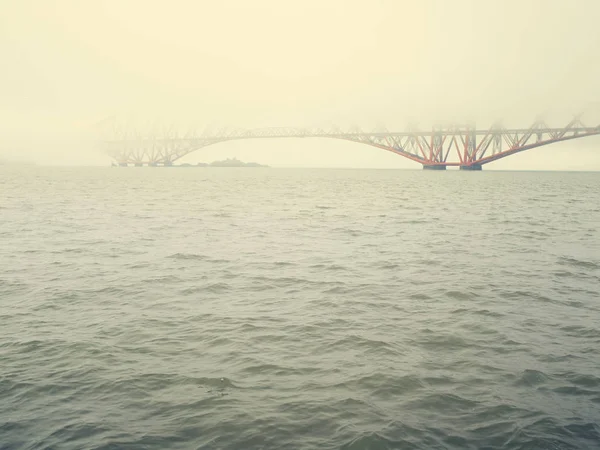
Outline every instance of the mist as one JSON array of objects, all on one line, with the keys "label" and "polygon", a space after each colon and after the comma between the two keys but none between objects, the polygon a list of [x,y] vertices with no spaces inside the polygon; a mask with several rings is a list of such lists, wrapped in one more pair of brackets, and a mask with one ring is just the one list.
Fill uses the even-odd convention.
[{"label": "mist", "polygon": [[[0,53],[4,65],[0,77],[0,159],[63,165],[108,165],[111,159],[98,152],[94,144],[96,124],[109,117],[140,127],[158,123],[185,129],[206,127],[357,126],[367,131],[379,125],[395,131],[414,125],[426,129],[436,122],[473,121],[485,127],[499,118],[508,126],[528,127],[541,113],[550,125],[564,126],[574,113],[591,108],[590,126],[598,125],[600,62],[599,2],[593,0],[553,1],[334,1],[280,2],[273,0],[205,2],[195,1],[148,2],[139,0],[83,2],[73,1],[4,1],[0,18]],[[279,166],[416,168],[413,162],[358,144],[311,140],[243,141],[222,144],[192,153],[185,159],[193,162],[233,156]],[[562,143],[516,155],[489,166],[495,169],[600,169],[600,140],[593,137],[576,142]]]}]

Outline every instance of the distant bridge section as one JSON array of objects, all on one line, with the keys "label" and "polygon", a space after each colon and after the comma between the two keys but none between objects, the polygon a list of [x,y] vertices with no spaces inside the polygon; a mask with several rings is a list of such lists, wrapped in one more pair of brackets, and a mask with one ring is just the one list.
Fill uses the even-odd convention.
[{"label": "distant bridge section", "polygon": [[357,128],[344,131],[337,129],[329,130],[302,128],[273,128],[246,130],[224,130],[213,133],[179,135],[171,134],[151,137],[133,136],[101,140],[103,151],[114,159],[116,166],[171,166],[178,160],[195,151],[208,146],[232,140],[285,138],[329,138],[360,143],[385,150],[419,163],[427,170],[444,170],[450,166],[457,166],[462,170],[481,170],[484,165],[505,157],[527,150],[551,144],[600,134],[600,125],[592,127],[584,125],[578,116],[561,128],[549,127],[540,119],[528,128],[507,129],[497,124],[488,129],[478,129],[473,126],[434,127],[430,131],[364,132]]}]

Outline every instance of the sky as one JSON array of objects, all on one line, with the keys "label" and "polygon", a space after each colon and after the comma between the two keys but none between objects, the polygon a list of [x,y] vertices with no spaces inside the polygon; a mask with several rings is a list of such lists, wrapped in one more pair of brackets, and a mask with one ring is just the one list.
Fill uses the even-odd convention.
[{"label": "sky", "polygon": [[[589,125],[600,125],[600,3],[596,0],[363,0],[255,0],[251,1],[155,0],[0,0],[0,158],[33,161],[42,164],[110,164],[110,159],[98,152],[93,141],[97,123],[111,116],[124,125],[141,129],[158,123],[182,129],[213,127],[340,126],[356,125],[366,131],[383,125],[390,130],[403,130],[410,125],[426,129],[436,122],[473,121],[485,128],[500,118],[506,126],[527,127],[541,114],[552,125],[565,125],[574,113],[587,109]],[[415,163],[384,151],[357,144],[319,139],[301,140],[243,141],[225,143],[194,152],[184,162],[210,161],[232,156],[278,166],[415,168]],[[530,151],[493,163],[495,169],[600,170],[600,136]]]}]

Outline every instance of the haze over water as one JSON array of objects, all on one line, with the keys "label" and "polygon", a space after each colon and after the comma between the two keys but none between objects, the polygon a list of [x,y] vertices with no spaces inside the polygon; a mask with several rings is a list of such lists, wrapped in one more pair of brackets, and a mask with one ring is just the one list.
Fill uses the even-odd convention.
[{"label": "haze over water", "polygon": [[600,206],[600,174],[544,172],[435,172],[386,170],[50,168],[0,166],[0,449],[315,449],[600,449]]}]

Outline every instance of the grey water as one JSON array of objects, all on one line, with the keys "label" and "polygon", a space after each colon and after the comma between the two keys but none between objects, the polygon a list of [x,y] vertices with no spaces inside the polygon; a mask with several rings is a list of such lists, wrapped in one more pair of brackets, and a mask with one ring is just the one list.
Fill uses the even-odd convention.
[{"label": "grey water", "polygon": [[0,449],[600,449],[600,173],[522,172],[436,172],[385,170],[113,168],[4,167],[0,168]]}]

